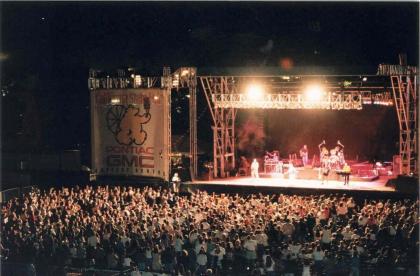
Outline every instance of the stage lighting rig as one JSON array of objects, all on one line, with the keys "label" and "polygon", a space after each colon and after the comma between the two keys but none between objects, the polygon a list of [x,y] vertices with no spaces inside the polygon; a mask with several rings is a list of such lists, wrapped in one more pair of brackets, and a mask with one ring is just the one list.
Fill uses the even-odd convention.
[{"label": "stage lighting rig", "polygon": [[310,85],[309,85],[305,88],[304,93],[305,97],[308,102],[321,102],[325,95],[325,91],[323,87],[321,85],[317,84],[312,84]]},{"label": "stage lighting rig", "polygon": [[262,85],[254,83],[247,85],[246,91],[247,99],[251,101],[259,101],[263,99],[264,95],[264,89]]}]

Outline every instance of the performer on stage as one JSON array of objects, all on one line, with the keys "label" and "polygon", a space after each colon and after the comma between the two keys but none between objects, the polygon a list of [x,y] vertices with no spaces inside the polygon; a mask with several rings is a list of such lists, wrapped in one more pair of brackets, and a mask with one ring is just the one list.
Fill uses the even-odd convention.
[{"label": "performer on stage", "polygon": [[[321,177],[322,183],[320,184],[324,184],[324,180],[326,180],[328,185],[328,178],[330,171],[331,167],[330,169],[330,164],[328,160],[324,162],[323,161],[321,168]],[[328,159],[328,157],[325,158]]]},{"label": "performer on stage", "polygon": [[259,168],[259,164],[256,159],[253,159],[253,161],[251,165],[251,176],[254,178],[259,178],[259,174],[258,172]]},{"label": "performer on stage", "polygon": [[295,179],[296,177],[297,171],[293,164],[293,163],[290,159],[288,166],[288,171],[289,179]]},{"label": "performer on stage", "polygon": [[343,166],[345,164],[344,151],[344,146],[340,141],[339,139],[337,142],[336,149],[335,147],[337,155],[337,156],[339,160],[340,165]]},{"label": "performer on stage", "polygon": [[334,148],[330,150],[330,154],[328,162],[329,162],[330,168],[331,169],[336,170],[340,169],[339,159],[337,155],[337,151],[336,148]]},{"label": "performer on stage", "polygon": [[307,145],[304,145],[300,150],[300,157],[302,158],[303,166],[306,166],[308,163],[308,152]]},{"label": "performer on stage", "polygon": [[343,169],[342,168],[344,179],[344,185],[349,185],[349,177],[351,173],[351,167],[346,163],[345,162]]},{"label": "performer on stage", "polygon": [[329,153],[327,147],[326,149],[326,144],[324,139],[321,144],[318,145],[320,153],[320,166],[322,167],[325,162],[327,161]]},{"label": "performer on stage", "polygon": [[323,160],[324,155],[328,155],[328,149],[327,151],[325,140],[323,140],[321,144],[318,145],[320,153],[320,161]]}]

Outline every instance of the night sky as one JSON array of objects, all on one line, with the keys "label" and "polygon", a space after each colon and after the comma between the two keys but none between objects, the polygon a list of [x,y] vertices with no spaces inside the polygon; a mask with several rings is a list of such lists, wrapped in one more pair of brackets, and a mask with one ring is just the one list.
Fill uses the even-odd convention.
[{"label": "night sky", "polygon": [[90,132],[88,77],[89,68],[117,69],[122,67],[133,66],[148,75],[160,75],[164,64],[174,69],[180,66],[197,66],[199,73],[216,73],[218,68],[255,66],[276,68],[283,58],[290,58],[296,66],[331,66],[339,68],[348,68],[355,66],[366,68],[363,73],[375,74],[378,63],[398,64],[398,53],[407,53],[409,65],[418,65],[419,33],[419,6],[418,2],[404,3],[399,2],[373,3],[350,2],[346,3],[275,3],[223,2],[145,3],[75,2],[71,3],[1,2],[1,48],[2,112],[2,127],[3,151],[49,151],[78,148],[89,155]]}]

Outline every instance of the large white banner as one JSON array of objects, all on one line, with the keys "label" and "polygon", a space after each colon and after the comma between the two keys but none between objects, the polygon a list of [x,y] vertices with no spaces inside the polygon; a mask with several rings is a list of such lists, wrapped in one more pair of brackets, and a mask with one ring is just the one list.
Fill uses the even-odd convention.
[{"label": "large white banner", "polygon": [[95,172],[99,175],[119,175],[156,177],[169,180],[169,106],[169,91],[161,89],[112,89],[107,90],[91,90],[91,122],[92,144],[92,165]]}]

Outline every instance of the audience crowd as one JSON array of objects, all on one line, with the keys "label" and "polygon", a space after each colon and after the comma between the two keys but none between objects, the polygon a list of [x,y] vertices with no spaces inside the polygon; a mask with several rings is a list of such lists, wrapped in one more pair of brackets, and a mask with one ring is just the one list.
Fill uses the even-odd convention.
[{"label": "audience crowd", "polygon": [[110,269],[133,268],[132,275],[150,275],[155,272],[177,275],[352,275],[418,275],[418,262],[419,200],[367,200],[359,202],[345,195],[270,195],[254,194],[245,196],[220,194],[209,194],[203,191],[182,195],[160,188],[140,188],[116,186],[85,186],[42,191],[36,190],[19,198],[2,203],[1,241],[0,246],[2,261],[32,263],[38,268],[53,265],[60,267],[92,267]]}]

